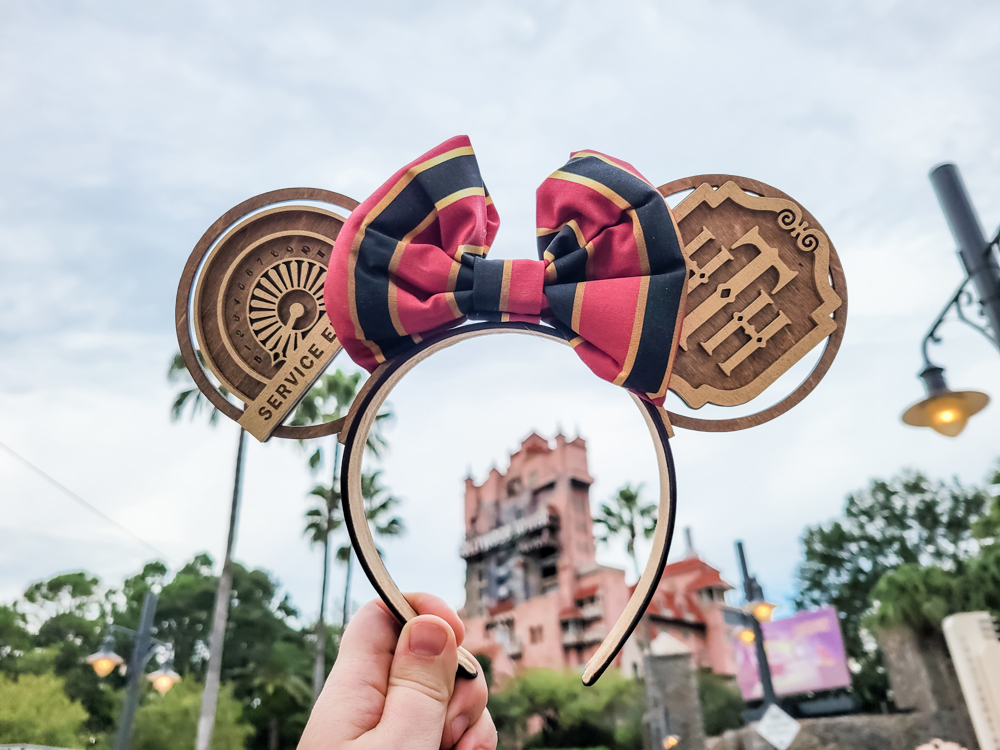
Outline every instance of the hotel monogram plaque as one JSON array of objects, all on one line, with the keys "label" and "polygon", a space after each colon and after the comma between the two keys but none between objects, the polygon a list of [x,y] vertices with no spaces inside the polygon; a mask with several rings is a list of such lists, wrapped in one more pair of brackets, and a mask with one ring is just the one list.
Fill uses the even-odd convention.
[{"label": "hotel monogram plaque", "polygon": [[770,408],[750,416],[723,420],[701,419],[670,413],[674,426],[711,431],[726,431],[756,425],[778,416],[806,396],[830,366],[842,338],[846,313],[846,289],[840,261],[824,230],[802,206],[778,190],[757,181],[726,175],[710,175],[679,180],[659,188],[664,197],[693,189],[673,210],[681,234],[682,248],[689,269],[686,310],[670,387],[688,406],[696,409],[705,405],[736,406],[752,401],[814,348],[826,342],[824,351],[810,376],[788,396]]}]

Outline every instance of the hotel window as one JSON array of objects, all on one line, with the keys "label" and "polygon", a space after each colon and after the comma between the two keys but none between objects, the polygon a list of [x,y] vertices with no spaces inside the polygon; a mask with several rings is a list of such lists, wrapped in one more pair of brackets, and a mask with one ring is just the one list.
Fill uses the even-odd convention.
[{"label": "hotel window", "polygon": [[533,626],[529,628],[529,634],[530,642],[533,644],[542,642],[543,638],[543,628],[542,624],[537,626]]}]

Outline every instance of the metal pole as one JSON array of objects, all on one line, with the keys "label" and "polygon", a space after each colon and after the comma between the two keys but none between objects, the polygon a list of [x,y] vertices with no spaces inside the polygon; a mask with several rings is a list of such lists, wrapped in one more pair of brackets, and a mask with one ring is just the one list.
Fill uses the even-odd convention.
[{"label": "metal pole", "polygon": [[[774,691],[771,672],[766,652],[761,624],[756,618],[750,615],[755,642],[759,673],[762,685],[764,702],[765,707],[778,702]],[[749,574],[746,558],[742,541],[737,541],[736,546],[741,568],[744,586],[744,593],[748,603],[763,598],[763,592],[755,577]]]},{"label": "metal pole", "polygon": [[967,274],[974,284],[995,341],[1000,341],[1000,265],[994,255],[989,249],[989,245],[956,166],[952,164],[942,164],[931,171],[930,178],[952,233],[958,245],[959,254]]},{"label": "metal pole", "polygon": [[130,744],[133,720],[139,701],[141,681],[150,652],[151,642],[151,631],[156,610],[157,596],[152,593],[147,593],[143,603],[138,631],[136,637],[132,656],[128,668],[127,691],[113,750],[127,750]]}]

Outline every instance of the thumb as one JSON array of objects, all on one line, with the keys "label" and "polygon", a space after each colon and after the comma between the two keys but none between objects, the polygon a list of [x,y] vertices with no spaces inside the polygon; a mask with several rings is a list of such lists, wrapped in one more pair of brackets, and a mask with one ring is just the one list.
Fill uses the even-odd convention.
[{"label": "thumb", "polygon": [[457,667],[457,644],[455,634],[445,620],[433,615],[422,615],[409,620],[401,631],[391,665],[384,708],[376,732],[380,737],[379,747],[404,747],[410,750],[436,750],[440,747],[448,706],[453,693]]}]

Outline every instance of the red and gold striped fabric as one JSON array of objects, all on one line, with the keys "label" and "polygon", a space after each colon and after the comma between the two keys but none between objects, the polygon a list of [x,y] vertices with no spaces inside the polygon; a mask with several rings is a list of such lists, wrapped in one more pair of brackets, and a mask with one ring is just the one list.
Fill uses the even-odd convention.
[{"label": "red and gold striped fabric", "polygon": [[632,165],[593,151],[575,152],[563,167],[548,177],[537,190],[537,243],[540,260],[491,260],[486,257],[499,225],[499,217],[483,181],[468,137],[454,137],[403,168],[352,212],[337,238],[327,275],[325,291],[326,310],[344,348],[353,359],[369,371],[407,350],[429,333],[459,324],[468,318],[502,321],[546,322],[561,330],[584,362],[600,377],[628,389],[661,406],[665,396],[683,312],[687,273],[676,226],[664,199]]}]

